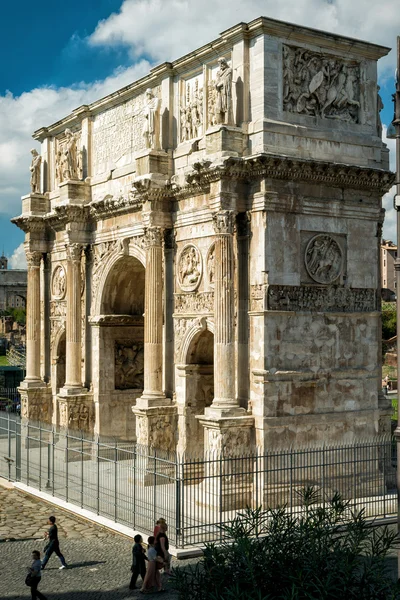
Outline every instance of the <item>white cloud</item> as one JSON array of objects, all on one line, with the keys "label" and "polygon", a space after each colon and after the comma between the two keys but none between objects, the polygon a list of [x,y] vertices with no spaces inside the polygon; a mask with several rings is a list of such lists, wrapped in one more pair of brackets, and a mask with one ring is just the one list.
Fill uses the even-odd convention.
[{"label": "white cloud", "polygon": [[142,60],[135,65],[125,69],[119,69],[111,76],[101,81],[97,81],[88,84],[83,82],[76,85],[72,88],[55,88],[47,87],[34,89],[17,97],[8,92],[0,98],[0,212],[13,216],[20,213],[20,196],[29,192],[29,178],[30,148],[38,144],[31,139],[33,131],[44,125],[48,125],[71,112],[75,108],[83,104],[87,104],[131,83],[148,72],[150,65],[147,60]]},{"label": "white cloud", "polygon": [[[124,0],[119,11],[106,19],[99,22],[88,41],[94,45],[114,46],[122,44],[131,48],[132,55],[136,57],[145,55],[159,61],[173,60],[203,44],[210,42],[222,31],[242,21],[247,22],[262,15],[369,41],[388,46],[394,46],[400,29],[400,13],[398,9],[398,0],[381,0],[378,7],[375,0],[289,0],[279,2],[272,0],[205,0]],[[390,56],[382,60],[380,64],[381,73],[388,72],[392,75],[395,65],[395,52],[391,52]]]},{"label": "white cloud", "polygon": [[[389,240],[396,241],[397,232],[396,228],[397,214],[393,207],[393,198],[395,194],[395,186],[393,186],[389,192],[384,195],[382,202],[383,208],[385,208],[385,219],[383,229],[383,238]],[[396,154],[395,155],[396,140],[386,138],[387,128],[384,124],[383,126],[383,140],[387,145],[390,151],[390,169],[395,172]]]},{"label": "white cloud", "polygon": [[22,242],[15,250],[9,260],[9,268],[14,269],[27,269],[26,257],[24,247]]}]

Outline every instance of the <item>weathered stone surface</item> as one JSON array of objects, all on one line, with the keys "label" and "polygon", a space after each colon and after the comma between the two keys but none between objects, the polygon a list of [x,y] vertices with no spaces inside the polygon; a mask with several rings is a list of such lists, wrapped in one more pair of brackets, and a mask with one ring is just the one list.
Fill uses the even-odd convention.
[{"label": "weathered stone surface", "polygon": [[[389,49],[262,18],[227,31],[215,44],[152,70],[149,76],[42,129],[34,135],[43,145],[41,164],[32,164],[32,194],[23,198],[23,213],[14,222],[26,232],[28,267],[27,375],[23,388],[23,416],[143,444],[198,454],[208,449],[230,453],[290,444],[351,441],[386,430],[388,418],[380,405],[379,239],[383,217],[381,198],[394,180],[388,169],[388,152],[380,137],[376,63]],[[48,335],[39,335],[47,318],[50,323]]]}]

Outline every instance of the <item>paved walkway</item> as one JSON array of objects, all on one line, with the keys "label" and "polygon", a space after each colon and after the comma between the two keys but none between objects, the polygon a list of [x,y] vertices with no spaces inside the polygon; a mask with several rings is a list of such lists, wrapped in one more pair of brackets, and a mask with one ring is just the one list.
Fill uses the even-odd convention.
[{"label": "paved walkway", "polygon": [[[35,548],[42,552],[45,544],[43,533],[48,529],[47,520],[52,513],[56,516],[59,530],[60,546],[69,566],[67,570],[59,571],[59,559],[53,554],[43,574],[39,589],[50,600],[121,600],[145,597],[137,591],[129,591],[131,555],[132,542],[127,538],[84,520],[43,501],[13,489],[9,490],[0,488],[0,562],[1,566],[0,591],[0,599],[27,600],[30,596],[30,589],[24,583],[27,568],[31,563],[31,553]],[[167,600],[177,600],[178,596],[171,590],[161,596]],[[148,596],[155,598],[160,596],[156,593]]]}]

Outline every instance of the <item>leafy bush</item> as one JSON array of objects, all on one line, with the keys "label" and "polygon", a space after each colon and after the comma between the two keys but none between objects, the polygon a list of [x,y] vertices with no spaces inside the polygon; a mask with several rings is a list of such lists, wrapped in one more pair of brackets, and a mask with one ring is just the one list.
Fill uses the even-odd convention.
[{"label": "leafy bush", "polygon": [[223,529],[228,539],[219,545],[207,544],[201,561],[194,566],[174,569],[172,580],[173,587],[179,592],[180,600],[320,600],[324,599],[357,600],[392,600],[400,598],[400,587],[388,575],[385,559],[389,550],[395,543],[396,533],[386,527],[376,528],[368,525],[363,511],[356,512],[337,494],[326,506],[322,506],[317,492],[310,487],[302,491],[303,516],[295,516],[284,507],[267,511],[247,509]]},{"label": "leafy bush", "polygon": [[396,307],[396,303],[388,303],[382,302],[382,336],[383,340],[388,340],[396,335],[397,320]]}]

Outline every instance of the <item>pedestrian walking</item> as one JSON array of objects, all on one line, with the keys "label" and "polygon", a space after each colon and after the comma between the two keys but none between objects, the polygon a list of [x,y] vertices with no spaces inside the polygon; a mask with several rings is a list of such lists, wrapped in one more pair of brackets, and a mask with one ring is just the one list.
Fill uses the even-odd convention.
[{"label": "pedestrian walking", "polygon": [[143,539],[139,534],[134,537],[134,544],[132,550],[132,565],[131,569],[132,573],[129,589],[132,590],[136,588],[136,584],[138,576],[140,575],[143,583],[146,575],[146,566],[145,561],[148,560],[145,554],[145,551],[142,545]]},{"label": "pedestrian walking", "polygon": [[158,592],[166,591],[162,587],[161,582],[161,578],[158,564],[159,565],[157,553],[155,546],[155,539],[153,535],[148,538],[148,565],[145,578],[142,585],[140,592],[144,594],[150,592],[153,587],[156,587]]},{"label": "pedestrian walking", "polygon": [[45,553],[41,568],[44,569],[51,555],[54,553],[58,556],[61,562],[60,570],[67,568],[67,563],[66,565],[65,559],[60,550],[57,525],[55,523],[56,519],[54,516],[50,516],[48,520],[48,524],[50,525],[49,531],[44,534],[48,541],[44,549]]},{"label": "pedestrian walking", "polygon": [[166,575],[170,575],[170,561],[171,557],[169,553],[169,541],[166,533],[168,529],[167,523],[163,520],[160,520],[159,527],[159,531],[157,535],[156,540],[155,547],[157,552],[157,556],[161,557],[164,562],[164,572]]},{"label": "pedestrian walking", "polygon": [[164,518],[161,518],[156,521],[156,522],[153,533],[154,537],[157,538],[157,536],[160,530],[160,524],[166,524],[166,522]]},{"label": "pedestrian walking", "polygon": [[36,550],[32,552],[32,564],[28,570],[28,574],[25,580],[26,585],[28,585],[31,589],[31,598],[34,600],[38,599],[41,600],[47,600],[47,598],[41,593],[37,589],[39,584],[41,580],[41,567],[40,552]]}]

